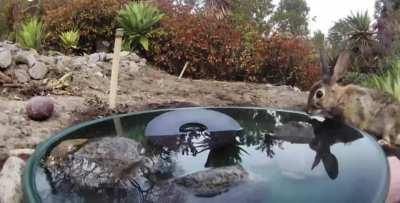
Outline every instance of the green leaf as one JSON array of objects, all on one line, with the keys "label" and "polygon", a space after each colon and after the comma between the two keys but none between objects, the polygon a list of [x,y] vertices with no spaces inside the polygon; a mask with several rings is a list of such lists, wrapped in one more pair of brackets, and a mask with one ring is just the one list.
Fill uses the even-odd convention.
[{"label": "green leaf", "polygon": [[145,37],[141,37],[140,40],[139,40],[144,49],[147,51],[149,50],[149,39]]}]

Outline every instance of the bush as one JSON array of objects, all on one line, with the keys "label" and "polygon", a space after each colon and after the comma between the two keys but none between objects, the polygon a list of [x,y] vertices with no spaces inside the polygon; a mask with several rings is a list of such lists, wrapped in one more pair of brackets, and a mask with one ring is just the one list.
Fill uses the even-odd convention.
[{"label": "bush", "polygon": [[47,38],[47,45],[57,49],[62,48],[62,43],[59,39],[59,34],[74,29],[80,30],[80,35],[79,45],[84,52],[94,52],[98,49],[99,42],[106,41],[112,43],[113,41],[115,30],[117,26],[116,16],[121,7],[129,1],[125,0],[69,0],[60,5],[60,1],[50,0],[44,1],[44,18],[46,30],[50,33]]},{"label": "bush", "polygon": [[43,35],[43,22],[37,18],[33,18],[29,20],[26,23],[22,24],[21,28],[17,33],[17,42],[22,46],[26,48],[29,48],[38,49],[41,47]]},{"label": "bush", "polygon": [[373,76],[365,82],[365,85],[372,88],[384,91],[391,94],[400,101],[400,60],[396,60],[398,61],[393,62],[392,67],[389,68],[385,73],[378,75]]},{"label": "bush", "polygon": [[196,79],[234,80],[260,82],[268,82],[278,84],[295,85],[304,89],[308,88],[319,79],[319,68],[311,43],[301,38],[280,36],[276,34],[269,37],[263,37],[251,23],[239,27],[228,17],[219,20],[199,14],[194,14],[184,6],[168,6],[164,4],[162,8],[167,15],[161,22],[161,32],[156,36],[152,38],[154,44],[151,57],[155,64],[170,73],[178,75],[186,62],[190,63],[184,75]]},{"label": "bush", "polygon": [[149,48],[149,39],[154,31],[155,26],[161,19],[164,15],[155,7],[151,5],[143,3],[131,3],[119,12],[118,16],[118,20],[119,24],[123,27],[127,35],[127,41],[128,45],[134,49],[139,48],[138,44],[146,50],[150,49]]}]

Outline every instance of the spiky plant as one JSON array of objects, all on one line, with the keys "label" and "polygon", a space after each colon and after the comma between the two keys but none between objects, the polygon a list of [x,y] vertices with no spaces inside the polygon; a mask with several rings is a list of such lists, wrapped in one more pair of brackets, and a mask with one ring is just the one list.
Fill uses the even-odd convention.
[{"label": "spiky plant", "polygon": [[368,80],[365,83],[366,86],[380,90],[387,92],[391,94],[400,101],[400,60],[397,60],[397,61],[393,63],[392,67],[386,72],[382,74],[378,75],[372,77]]},{"label": "spiky plant", "polygon": [[127,37],[126,42],[131,45],[132,48],[135,48],[139,45],[146,50],[150,49],[149,48],[149,39],[154,32],[157,25],[164,15],[159,9],[151,5],[144,3],[130,3],[130,4],[120,11],[119,11],[117,19],[119,23],[124,29],[126,33]]},{"label": "spiky plant", "polygon": [[61,33],[59,37],[60,37],[62,44],[65,49],[76,49],[78,45],[80,37],[80,32],[77,30],[69,30],[71,31],[63,32]]},{"label": "spiky plant", "polygon": [[17,33],[17,42],[22,46],[28,48],[39,49],[41,45],[43,36],[43,22],[37,18],[35,17],[30,19],[26,22],[22,24],[21,28]]}]

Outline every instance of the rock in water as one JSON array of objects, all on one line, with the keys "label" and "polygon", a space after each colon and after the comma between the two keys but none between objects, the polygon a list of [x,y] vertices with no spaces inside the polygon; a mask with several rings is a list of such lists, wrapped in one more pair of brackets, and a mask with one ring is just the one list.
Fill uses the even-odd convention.
[{"label": "rock in water", "polygon": [[22,187],[21,183],[22,175],[25,164],[25,162],[21,159],[17,157],[12,157],[8,158],[3,167],[3,168],[0,173],[0,202],[3,203],[18,203],[22,202],[23,196],[22,191]]},{"label": "rock in water", "polygon": [[9,67],[12,63],[12,58],[11,51],[9,50],[1,50],[0,48],[0,68],[3,68],[4,69]]},{"label": "rock in water", "polygon": [[212,197],[224,192],[226,192],[232,187],[248,179],[248,174],[245,170],[241,165],[236,165],[234,166],[215,168],[204,171],[197,172],[174,180],[176,184],[192,191],[196,196],[205,197]]},{"label": "rock in water", "polygon": [[[57,148],[63,147],[66,149],[71,149],[71,147],[65,147],[63,143],[59,144],[51,153],[45,163],[52,177],[52,181],[56,186],[65,187],[62,185],[71,185],[67,187],[81,189],[86,189],[119,188],[124,188],[128,180],[135,177],[138,170],[141,166],[143,157],[139,153],[139,144],[132,139],[121,137],[105,137],[91,140],[86,143],[79,142],[81,146],[75,148],[76,152],[58,153],[61,151]],[[53,158],[60,154],[66,157],[63,158]]]},{"label": "rock in water", "polygon": [[54,111],[54,106],[53,102],[49,97],[37,96],[38,97],[34,97],[28,101],[26,108],[27,113],[29,118],[36,121],[43,121],[49,119],[52,115]]}]

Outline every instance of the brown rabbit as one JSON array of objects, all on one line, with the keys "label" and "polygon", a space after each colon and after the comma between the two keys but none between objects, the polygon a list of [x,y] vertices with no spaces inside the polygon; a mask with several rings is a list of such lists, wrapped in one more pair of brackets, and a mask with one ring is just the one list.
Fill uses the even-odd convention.
[{"label": "brown rabbit", "polygon": [[350,64],[350,53],[344,50],[340,55],[334,69],[334,73],[331,75],[325,54],[321,53],[321,59],[323,74],[322,80],[314,85],[311,89],[310,94],[308,99],[307,112],[313,115],[321,115],[327,118],[334,119],[340,119],[351,126],[356,127],[369,133],[376,136],[381,144],[385,145],[391,148],[395,148],[400,147],[400,102],[390,95],[382,92],[354,85],[350,85],[342,86],[337,83],[344,75]]}]

